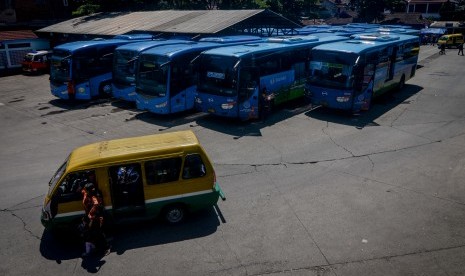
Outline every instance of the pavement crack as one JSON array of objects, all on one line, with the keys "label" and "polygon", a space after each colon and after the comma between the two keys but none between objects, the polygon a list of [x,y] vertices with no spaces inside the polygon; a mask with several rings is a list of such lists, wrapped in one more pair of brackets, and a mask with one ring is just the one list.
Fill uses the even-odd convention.
[{"label": "pavement crack", "polygon": [[436,198],[437,199],[442,200],[456,204],[463,206],[465,206],[465,202],[456,201],[451,199],[439,196],[432,194],[425,193],[420,191],[408,188],[398,185],[390,183],[379,181],[379,180],[352,174],[345,171],[340,171],[343,173],[356,177],[360,177],[364,179],[369,180],[376,183],[380,183],[381,184],[390,186],[399,189],[411,192],[425,196],[430,197]]},{"label": "pavement crack", "polygon": [[224,233],[222,229],[220,229],[221,233],[221,238],[229,249],[230,251],[234,256],[236,260],[241,268],[245,269],[246,275],[250,275],[248,273],[247,266],[242,263],[241,260],[237,254],[231,247],[227,240],[224,237]]},{"label": "pavement crack", "polygon": [[327,130],[329,126],[329,122],[327,122],[326,127],[322,128],[322,131],[336,146],[341,148],[347,152],[352,156],[355,156],[350,150],[336,142],[331,135],[327,132],[325,131]]},{"label": "pavement crack", "polygon": [[294,216],[299,222],[299,223],[303,228],[310,239],[317,248],[320,253],[323,257],[328,265],[330,264],[329,260],[328,259],[319,245],[308,228],[306,226],[301,220],[299,216],[297,214],[294,209],[285,195],[281,193],[281,191],[278,186],[273,179],[274,178],[270,178],[270,181],[274,187],[281,195],[284,199],[286,203],[287,207],[288,206],[292,212]]},{"label": "pavement crack", "polygon": [[331,271],[336,274],[335,266],[344,266],[346,265],[364,263],[374,261],[388,261],[395,258],[399,258],[409,256],[413,256],[415,255],[433,253],[448,250],[458,249],[461,248],[465,248],[465,244],[456,246],[441,248],[426,250],[420,250],[403,254],[392,255],[370,258],[350,261],[330,263],[326,265],[305,266],[301,267],[285,269],[284,270],[268,271],[261,273],[256,273],[252,275],[254,276],[265,275],[281,273],[285,273],[297,271],[312,271],[323,274],[324,276],[324,272]]},{"label": "pavement crack", "polygon": [[20,220],[23,225],[23,230],[27,232],[32,237],[38,239],[36,240],[41,240],[41,237],[38,236],[34,234],[31,230],[27,228],[27,224],[24,220],[24,219],[19,216],[12,211],[7,209],[0,210],[3,212],[9,213],[14,217]]},{"label": "pavement crack", "polygon": [[373,172],[374,171],[374,167],[375,165],[373,161],[370,156],[371,155],[367,155],[368,160],[371,162],[371,167],[370,172]]},{"label": "pavement crack", "polygon": [[409,149],[416,148],[436,143],[441,143],[443,140],[438,140],[434,141],[430,141],[426,143],[409,146],[401,148],[387,150],[356,155],[348,151],[352,155],[344,157],[316,160],[296,162],[265,163],[260,164],[234,163],[229,164],[225,163],[217,163],[214,165],[227,166],[251,166],[255,171],[244,172],[235,174],[226,175],[222,175],[222,177],[240,175],[248,174],[258,172],[257,168],[267,166],[283,166],[287,169],[289,165],[298,165],[317,164],[327,162],[339,161],[344,160],[355,158],[365,157],[369,158],[369,159],[372,164],[372,170],[374,167],[374,163],[370,156],[387,153],[396,152]]}]

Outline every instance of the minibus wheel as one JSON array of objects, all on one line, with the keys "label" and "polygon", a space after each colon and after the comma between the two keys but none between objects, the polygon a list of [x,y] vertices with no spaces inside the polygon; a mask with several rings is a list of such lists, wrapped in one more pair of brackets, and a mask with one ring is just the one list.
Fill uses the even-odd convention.
[{"label": "minibus wheel", "polygon": [[179,223],[184,219],[185,213],[185,209],[182,205],[178,204],[174,205],[170,205],[164,208],[163,216],[166,221],[171,224],[175,224]]}]

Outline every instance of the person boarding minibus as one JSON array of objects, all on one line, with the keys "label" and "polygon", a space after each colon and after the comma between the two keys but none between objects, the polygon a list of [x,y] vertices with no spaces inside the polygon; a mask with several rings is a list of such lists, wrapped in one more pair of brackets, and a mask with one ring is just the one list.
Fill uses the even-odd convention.
[{"label": "person boarding minibus", "polygon": [[226,199],[217,181],[212,163],[195,135],[192,131],[179,131],[175,132],[104,141],[82,146],[73,150],[66,160],[59,168],[49,183],[49,189],[45,197],[42,213],[41,221],[45,228],[54,230],[76,226],[80,223],[85,212],[83,207],[81,191],[87,183],[92,182],[101,193],[103,199],[105,220],[109,223],[116,224],[130,221],[152,219],[161,215],[166,221],[173,224],[181,222],[187,213],[211,207],[216,204],[219,198]]}]

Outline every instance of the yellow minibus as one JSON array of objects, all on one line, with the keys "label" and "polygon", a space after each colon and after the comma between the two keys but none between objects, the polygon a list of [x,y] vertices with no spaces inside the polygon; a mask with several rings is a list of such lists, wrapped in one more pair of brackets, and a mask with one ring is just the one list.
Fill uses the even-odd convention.
[{"label": "yellow minibus", "polygon": [[445,47],[448,48],[454,47],[458,47],[459,45],[464,43],[464,37],[462,34],[458,33],[456,34],[452,34],[444,35],[439,38],[437,44],[439,48],[442,44],[445,44]]},{"label": "yellow minibus", "polygon": [[80,222],[84,214],[81,191],[83,186],[92,182],[101,192],[105,208],[106,220],[112,223],[155,218],[160,215],[170,223],[180,223],[187,213],[210,207],[216,204],[219,198],[226,199],[217,181],[212,164],[193,131],[180,131],[168,133],[105,141],[87,145],[74,149],[49,182],[49,190],[45,197],[41,218],[42,223],[46,229],[59,229],[63,226],[75,226]]}]

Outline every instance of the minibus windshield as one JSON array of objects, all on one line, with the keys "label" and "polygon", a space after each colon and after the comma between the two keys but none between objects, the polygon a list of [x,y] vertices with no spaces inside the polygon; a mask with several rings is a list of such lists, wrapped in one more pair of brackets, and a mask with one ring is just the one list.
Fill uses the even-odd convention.
[{"label": "minibus windshield", "polygon": [[49,189],[48,194],[50,195],[51,191],[52,192],[58,181],[62,176],[66,169],[69,158],[69,156],[65,161],[59,168],[53,176],[49,182]]}]

